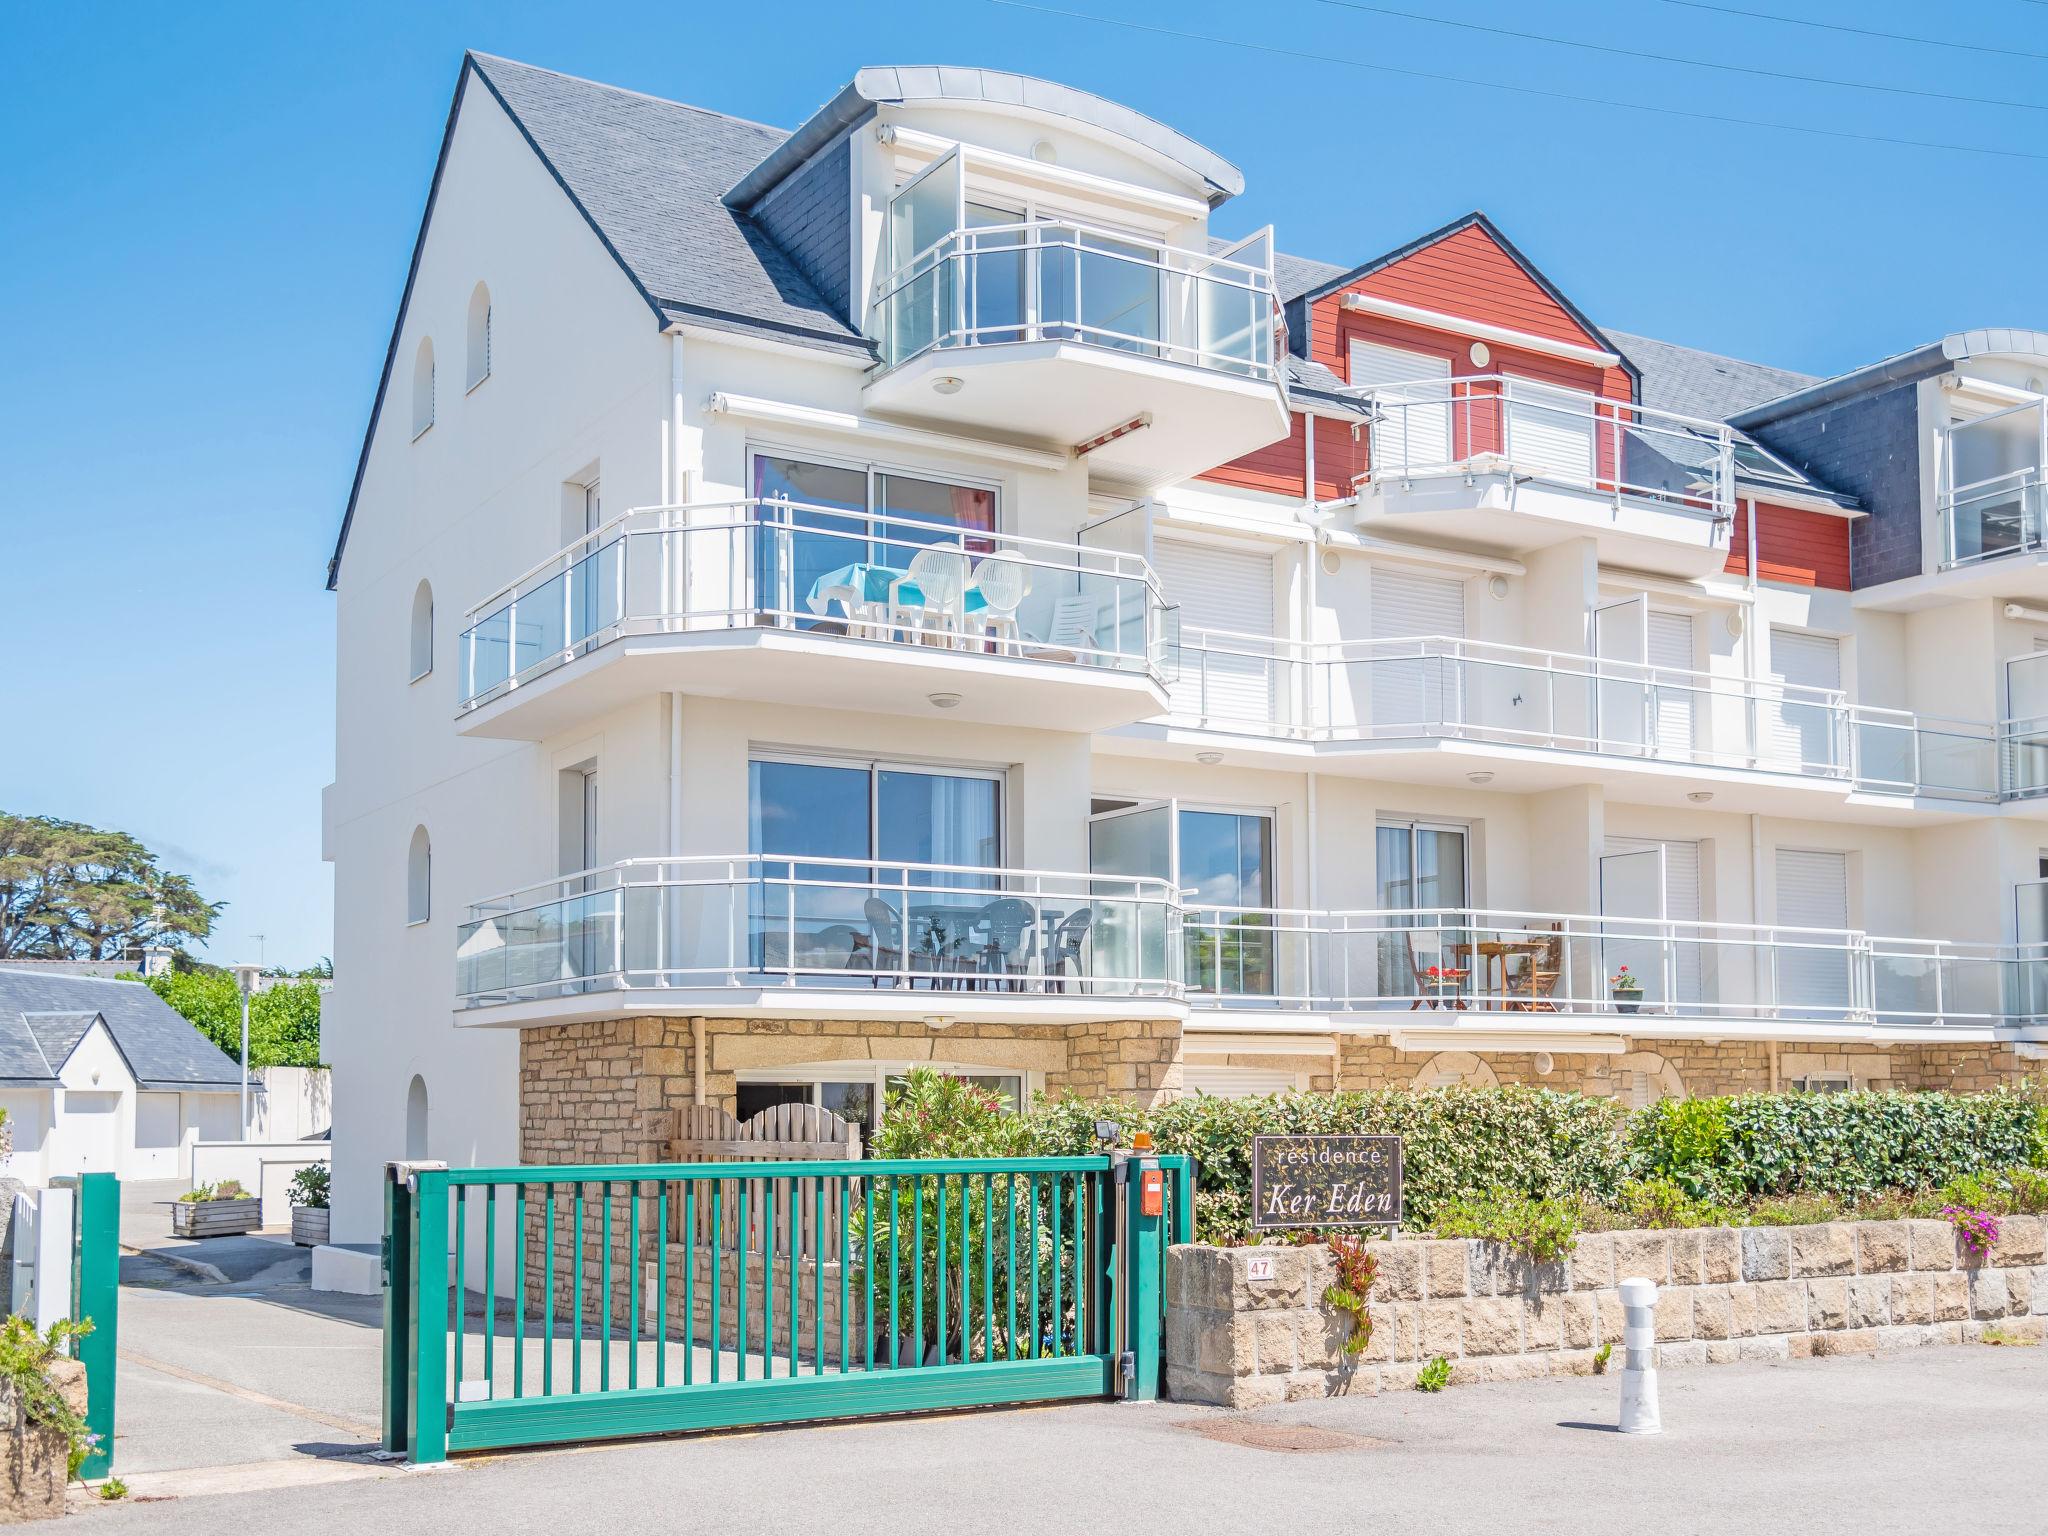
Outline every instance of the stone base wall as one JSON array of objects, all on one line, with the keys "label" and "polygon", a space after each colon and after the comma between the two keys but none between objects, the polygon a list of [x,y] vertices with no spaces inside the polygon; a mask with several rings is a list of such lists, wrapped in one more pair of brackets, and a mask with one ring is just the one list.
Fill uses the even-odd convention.
[{"label": "stone base wall", "polygon": [[[1335,1273],[1328,1248],[1176,1246],[1167,1260],[1166,1376],[1170,1397],[1241,1408],[1329,1395],[1410,1388],[1421,1365],[1439,1355],[1451,1361],[1453,1383],[1592,1373],[1600,1345],[1612,1344],[1610,1370],[1620,1370],[1623,1312],[1617,1282],[1641,1275],[1659,1283],[1656,1362],[1660,1367],[1870,1352],[1882,1348],[1973,1340],[1992,1324],[2039,1341],[2048,1329],[2048,1276],[2042,1217],[2009,1217],[1994,1252],[1976,1265],[1946,1221],[1846,1222],[1802,1227],[1584,1233],[1568,1260],[1535,1266],[1504,1245],[1474,1240],[1398,1240],[1375,1245],[1381,1268],[1368,1302],[1373,1334],[1363,1355],[1347,1369],[1340,1354],[1350,1321],[1320,1300]],[[1252,1259],[1272,1262],[1271,1280],[1250,1280]]]}]

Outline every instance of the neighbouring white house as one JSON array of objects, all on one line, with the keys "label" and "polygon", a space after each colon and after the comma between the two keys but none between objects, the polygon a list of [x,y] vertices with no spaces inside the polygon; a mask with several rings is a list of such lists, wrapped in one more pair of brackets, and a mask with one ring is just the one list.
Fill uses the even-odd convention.
[{"label": "neighbouring white house", "polygon": [[174,1178],[188,1173],[193,1143],[239,1136],[239,1067],[182,1016],[138,980],[56,974],[48,970],[0,966],[0,1105],[12,1136],[12,1152],[0,1165],[0,1173],[37,1186],[56,1176],[110,1170],[125,1179]]},{"label": "neighbouring white house", "polygon": [[1969,330],[1829,380],[1606,328],[1482,214],[1333,262],[1285,254],[1234,202],[1243,174],[1167,124],[1085,91],[992,69],[864,67],[793,132],[480,54],[464,60],[328,578],[337,598],[336,772],[322,811],[335,878],[335,1235],[373,1288],[386,1162],[609,1164],[658,1156],[682,1107],[814,1105],[875,1128],[892,1078],[917,1063],[976,1077],[1015,1100],[1530,1082],[1625,1100],[1774,1088],[1981,1088],[2043,1075],[2048,1013],[2048,331]]}]

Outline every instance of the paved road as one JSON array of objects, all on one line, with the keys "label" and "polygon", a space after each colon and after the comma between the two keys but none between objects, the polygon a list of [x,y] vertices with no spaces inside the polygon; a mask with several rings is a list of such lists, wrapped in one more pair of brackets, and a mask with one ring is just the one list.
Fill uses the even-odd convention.
[{"label": "paved road", "polygon": [[[350,1457],[363,1443],[325,1419],[370,1421],[375,1409],[374,1333],[359,1322],[280,1299],[212,1293],[138,1296],[123,1322],[136,1347],[235,1381],[232,1392],[127,1367],[122,1410],[140,1443],[120,1447],[138,1494],[185,1494],[171,1502],[94,1507],[91,1518],[110,1532],[215,1533],[243,1528],[375,1530],[379,1536],[482,1530],[735,1532],[824,1527],[839,1536],[1136,1530],[1261,1533],[1369,1526],[1376,1534],[1512,1528],[1584,1536],[1760,1531],[2048,1530],[2029,1476],[2041,1456],[2048,1350],[1972,1346],[1869,1358],[1704,1368],[1664,1375],[1665,1436],[1640,1440],[1611,1433],[1617,1386],[1611,1378],[1506,1384],[1284,1407],[1249,1416],[1260,1425],[1313,1427],[1359,1438],[1339,1449],[1303,1454],[1225,1444],[1201,1435],[1233,1416],[1180,1405],[1092,1405],[742,1434],[477,1459],[430,1471],[377,1468]],[[261,1460],[232,1474],[180,1471],[237,1445]],[[293,1409],[250,1400],[252,1390],[302,1405]]]},{"label": "paved road", "polygon": [[131,1181],[122,1185],[121,1240],[124,1246],[181,1267],[195,1277],[208,1274],[234,1283],[261,1279],[272,1285],[309,1279],[310,1249],[294,1248],[285,1229],[243,1236],[185,1239],[171,1236],[171,1206],[190,1186],[183,1180]]}]

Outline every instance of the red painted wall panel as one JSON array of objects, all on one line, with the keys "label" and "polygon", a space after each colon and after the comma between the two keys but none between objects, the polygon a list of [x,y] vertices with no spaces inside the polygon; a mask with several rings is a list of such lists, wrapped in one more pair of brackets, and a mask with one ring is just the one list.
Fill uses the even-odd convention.
[{"label": "red painted wall panel", "polygon": [[[1762,581],[1850,591],[1850,520],[1829,514],[1762,503],[1757,505],[1758,580]],[[1748,574],[1748,502],[1739,502],[1725,571],[1732,575]]]}]

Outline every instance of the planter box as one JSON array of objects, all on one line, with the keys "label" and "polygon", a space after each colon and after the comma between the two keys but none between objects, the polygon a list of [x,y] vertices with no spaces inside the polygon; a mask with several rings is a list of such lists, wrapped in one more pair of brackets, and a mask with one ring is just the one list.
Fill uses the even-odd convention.
[{"label": "planter box", "polygon": [[255,1230],[261,1222],[261,1201],[255,1196],[236,1199],[173,1203],[173,1236],[191,1238],[245,1234]]},{"label": "planter box", "polygon": [[[0,1525],[60,1517],[64,1514],[68,1471],[68,1445],[61,1431],[25,1422],[12,1386],[0,1386],[0,1420],[9,1442],[0,1458]],[[85,1408],[84,1367],[75,1360],[58,1360],[51,1368],[50,1377],[72,1408],[82,1414]]]},{"label": "planter box", "polygon": [[330,1221],[330,1210],[325,1207],[316,1208],[293,1206],[291,1228],[293,1244],[300,1246],[320,1246],[329,1243]]}]

